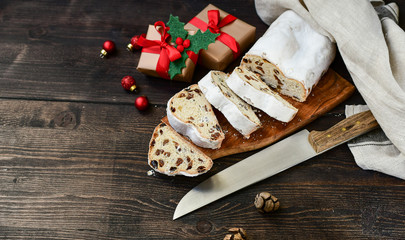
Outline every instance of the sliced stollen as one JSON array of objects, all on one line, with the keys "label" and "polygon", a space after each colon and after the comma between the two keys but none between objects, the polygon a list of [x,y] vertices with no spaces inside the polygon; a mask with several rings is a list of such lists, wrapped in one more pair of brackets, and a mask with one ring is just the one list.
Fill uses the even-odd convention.
[{"label": "sliced stollen", "polygon": [[223,114],[232,126],[246,138],[249,138],[251,133],[261,127],[260,121],[249,104],[248,104],[234,93],[228,86],[225,81],[228,77],[228,74],[220,71],[211,71],[197,83],[204,94],[207,100],[216,108],[223,113]]},{"label": "sliced stollen", "polygon": [[281,97],[275,92],[268,87],[255,73],[250,71],[245,68],[241,67],[236,67],[230,76],[226,80],[227,85],[240,97],[248,103],[253,106],[263,111],[271,117],[283,122],[288,122],[292,120],[296,114],[298,110],[288,102]]},{"label": "sliced stollen", "polygon": [[328,69],[336,54],[336,45],[326,37],[320,34],[314,29],[303,19],[292,10],[288,10],[278,17],[264,34],[251,48],[242,59],[241,65],[260,75],[261,79],[281,93],[301,102],[305,101],[322,76]]},{"label": "sliced stollen", "polygon": [[167,107],[167,115],[170,125],[179,133],[190,138],[193,143],[200,147],[216,149],[220,147],[225,137],[211,106],[200,89],[197,84],[193,84],[174,95],[168,102]]},{"label": "sliced stollen", "polygon": [[204,173],[211,169],[213,163],[212,159],[207,156],[196,147],[186,140],[172,128],[164,123],[160,123],[155,129],[149,144],[148,163],[152,168],[158,172],[171,176],[175,175],[196,176]]}]

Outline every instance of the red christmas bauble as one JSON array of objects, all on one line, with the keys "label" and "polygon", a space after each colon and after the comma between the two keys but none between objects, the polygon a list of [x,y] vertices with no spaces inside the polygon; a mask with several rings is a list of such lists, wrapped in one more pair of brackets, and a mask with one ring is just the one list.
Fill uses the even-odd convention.
[{"label": "red christmas bauble", "polygon": [[121,81],[122,87],[126,90],[132,91],[136,90],[136,84],[135,79],[131,76],[127,76],[123,77]]},{"label": "red christmas bauble", "polygon": [[127,46],[127,49],[131,51],[136,50],[138,50],[142,48],[143,47],[139,46],[138,42],[140,37],[146,38],[146,34],[140,34],[142,35],[137,35],[131,38],[130,42]]},{"label": "red christmas bauble", "polygon": [[115,43],[113,41],[109,40],[105,41],[103,45],[103,49],[101,51],[100,57],[104,58],[105,57],[109,54],[113,53],[115,50]]},{"label": "red christmas bauble", "polygon": [[135,106],[137,109],[142,111],[147,109],[149,105],[149,101],[147,97],[145,96],[138,96],[140,97],[136,98],[135,102]]},{"label": "red christmas bauble", "polygon": [[104,42],[103,47],[104,50],[108,52],[106,53],[112,53],[115,49],[115,43],[113,41],[109,40],[108,40]]}]

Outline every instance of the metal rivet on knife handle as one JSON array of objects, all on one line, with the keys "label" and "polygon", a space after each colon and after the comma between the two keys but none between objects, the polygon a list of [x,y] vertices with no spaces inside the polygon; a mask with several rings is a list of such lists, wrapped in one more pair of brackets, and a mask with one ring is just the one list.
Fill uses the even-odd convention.
[{"label": "metal rivet on knife handle", "polygon": [[308,137],[310,143],[316,152],[319,153],[324,151],[334,146],[338,145],[354,138],[360,135],[375,129],[379,126],[376,120],[370,111],[364,111],[366,112],[359,113],[352,116],[343,120],[329,129],[324,131],[311,131]]}]

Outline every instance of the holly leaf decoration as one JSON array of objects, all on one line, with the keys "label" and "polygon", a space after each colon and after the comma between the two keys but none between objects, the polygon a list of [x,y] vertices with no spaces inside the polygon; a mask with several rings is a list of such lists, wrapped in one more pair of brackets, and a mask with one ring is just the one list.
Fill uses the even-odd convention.
[{"label": "holly leaf decoration", "polygon": [[193,35],[188,35],[187,39],[189,39],[191,43],[189,47],[185,50],[189,50],[192,51],[197,54],[198,54],[201,49],[207,49],[209,44],[214,43],[216,38],[221,34],[215,34],[208,30],[203,33],[199,30]]},{"label": "holly leaf decoration", "polygon": [[179,21],[179,17],[178,16],[174,16],[170,14],[170,16],[169,20],[166,25],[171,28],[167,32],[171,35],[173,43],[178,37],[185,39],[188,33],[188,31],[184,29],[184,23]]},{"label": "holly leaf decoration", "polygon": [[[181,38],[184,43],[184,40],[189,39],[191,44],[186,48],[184,47],[181,53],[181,58],[177,59],[176,61],[170,62],[169,68],[168,72],[171,79],[173,79],[177,74],[181,74],[182,69],[186,67],[185,61],[189,58],[187,51],[191,51],[198,54],[201,49],[207,49],[209,44],[214,43],[216,38],[221,34],[214,34],[208,30],[203,33],[199,30],[193,35],[188,35],[188,31],[184,29],[184,23],[179,21],[179,17],[171,15],[170,16],[169,20],[166,25],[171,28],[167,31],[171,36],[171,41],[174,43],[177,38]],[[178,47],[176,43],[174,46]]]},{"label": "holly leaf decoration", "polygon": [[171,79],[173,79],[177,74],[181,74],[183,68],[187,67],[186,66],[185,62],[189,56],[187,55],[186,51],[183,51],[181,54],[181,58],[177,59],[176,61],[170,62],[168,73]]}]

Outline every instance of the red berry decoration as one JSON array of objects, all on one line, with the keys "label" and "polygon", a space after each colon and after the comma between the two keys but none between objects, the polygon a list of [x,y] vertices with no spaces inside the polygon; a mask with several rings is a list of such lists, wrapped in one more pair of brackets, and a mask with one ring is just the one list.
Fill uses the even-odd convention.
[{"label": "red berry decoration", "polygon": [[131,38],[130,42],[127,46],[127,50],[131,51],[138,50],[142,48],[143,47],[139,46],[138,42],[140,37],[146,38],[146,34],[140,34],[142,35],[137,35]]},{"label": "red berry decoration", "polygon": [[183,44],[182,44],[184,48],[186,48],[190,47],[191,42],[189,41],[191,40],[188,39],[184,40]]},{"label": "red berry decoration", "polygon": [[107,57],[108,54],[112,54],[115,50],[115,43],[113,41],[109,40],[105,41],[103,45],[103,49],[101,50],[100,57],[103,58]]},{"label": "red berry decoration", "polygon": [[175,42],[177,45],[182,45],[183,43],[183,39],[180,37],[178,37]]},{"label": "red berry decoration", "polygon": [[178,44],[177,49],[179,52],[183,52],[184,50],[184,46],[183,45],[179,45]]},{"label": "red berry decoration", "polygon": [[147,109],[149,105],[149,102],[147,97],[145,96],[138,96],[140,97],[136,98],[135,102],[135,106],[138,110],[142,111]]},{"label": "red berry decoration", "polygon": [[125,90],[134,91],[135,91],[137,87],[136,88],[136,83],[133,77],[131,76],[126,76],[122,78],[121,82],[122,86]]}]

